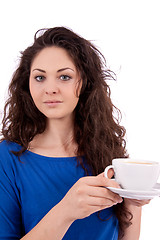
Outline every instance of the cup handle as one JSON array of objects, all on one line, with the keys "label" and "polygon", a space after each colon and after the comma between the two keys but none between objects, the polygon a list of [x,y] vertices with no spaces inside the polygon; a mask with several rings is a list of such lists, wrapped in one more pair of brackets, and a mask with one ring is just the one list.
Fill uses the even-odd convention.
[{"label": "cup handle", "polygon": [[[109,169],[113,169],[114,171],[114,166],[112,165],[110,165],[106,167],[104,171],[104,175],[107,179],[108,177],[108,173]],[[112,178],[112,180],[116,180],[114,179]]]}]

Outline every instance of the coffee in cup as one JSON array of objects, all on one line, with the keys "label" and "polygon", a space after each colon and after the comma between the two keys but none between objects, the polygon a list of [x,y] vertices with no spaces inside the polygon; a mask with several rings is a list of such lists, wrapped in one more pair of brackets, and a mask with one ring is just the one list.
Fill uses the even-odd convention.
[{"label": "coffee in cup", "polygon": [[105,169],[104,173],[105,177],[109,178],[108,177],[108,172],[109,168],[114,170],[114,174],[115,180],[119,183],[122,188],[132,190],[145,190],[143,191],[151,190],[157,182],[160,172],[160,163],[155,161],[140,160],[136,159],[126,158],[118,158],[112,160],[112,165],[110,165]]}]

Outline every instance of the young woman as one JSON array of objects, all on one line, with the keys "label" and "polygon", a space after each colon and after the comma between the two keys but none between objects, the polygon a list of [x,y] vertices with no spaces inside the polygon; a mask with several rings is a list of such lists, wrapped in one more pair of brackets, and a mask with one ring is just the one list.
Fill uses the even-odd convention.
[{"label": "young woman", "polygon": [[[35,40],[32,46],[28,47],[22,54],[19,66],[14,74],[9,87],[9,97],[4,109],[4,117],[2,123],[2,138],[0,146],[0,239],[46,240],[75,239],[115,240],[120,239],[134,240],[139,239],[141,211],[141,206],[148,202],[123,199],[106,188],[108,186],[118,187],[117,183],[110,179],[106,179],[103,174],[104,168],[110,164],[114,157],[127,157],[124,138],[125,130],[114,117],[113,112],[118,111],[111,102],[110,91],[107,81],[113,79],[113,73],[106,68],[104,59],[100,52],[88,41],[79,36],[70,30],[63,27],[56,27],[38,32],[35,36]],[[111,171],[109,178],[113,177]]]}]

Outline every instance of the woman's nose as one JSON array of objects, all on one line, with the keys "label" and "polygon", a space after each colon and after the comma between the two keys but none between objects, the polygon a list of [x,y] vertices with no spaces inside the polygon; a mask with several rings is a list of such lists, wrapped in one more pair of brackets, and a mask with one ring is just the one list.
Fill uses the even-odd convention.
[{"label": "woman's nose", "polygon": [[55,80],[50,80],[52,81],[48,81],[46,84],[45,91],[46,94],[50,95],[55,94],[59,91],[58,86]]},{"label": "woman's nose", "polygon": [[56,94],[58,92],[54,90],[55,91],[49,90],[48,90],[44,92],[48,95]]}]

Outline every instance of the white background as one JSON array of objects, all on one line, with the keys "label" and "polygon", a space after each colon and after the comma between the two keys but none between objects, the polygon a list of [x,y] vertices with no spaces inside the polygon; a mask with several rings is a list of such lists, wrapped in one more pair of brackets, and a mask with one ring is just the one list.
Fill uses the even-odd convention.
[{"label": "white background", "polygon": [[[3,112],[4,99],[7,94],[7,87],[13,72],[16,68],[21,51],[33,43],[33,35],[38,29],[46,27],[66,26],[89,40],[93,40],[96,46],[98,46],[106,58],[108,65],[117,75],[117,82],[111,83],[112,97],[113,101],[121,110],[123,114],[122,124],[124,124],[127,130],[127,147],[131,157],[151,159],[160,161],[159,146],[160,124],[160,112],[159,110],[160,96],[159,92],[160,70],[159,64],[160,60],[160,4],[158,0],[101,0],[97,1],[91,0],[82,0],[78,1],[74,0],[40,1],[5,0],[0,5],[1,12],[0,17],[0,59],[1,63],[0,76],[0,111]],[[159,221],[160,207],[160,198],[154,198],[151,203],[143,208],[141,232],[141,240],[160,239],[160,225]]]}]

